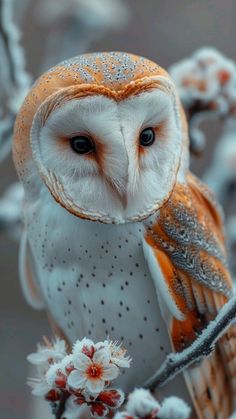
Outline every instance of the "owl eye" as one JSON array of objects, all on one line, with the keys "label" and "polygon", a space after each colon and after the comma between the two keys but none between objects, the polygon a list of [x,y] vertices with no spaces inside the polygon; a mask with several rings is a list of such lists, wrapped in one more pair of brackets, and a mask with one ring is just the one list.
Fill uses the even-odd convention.
[{"label": "owl eye", "polygon": [[87,154],[95,150],[95,146],[94,143],[91,138],[82,135],[80,136],[76,136],[70,139],[70,143],[71,147],[76,153],[83,154]]},{"label": "owl eye", "polygon": [[140,140],[140,145],[141,145],[145,147],[151,146],[154,143],[155,139],[155,133],[153,129],[151,128],[146,128],[141,132],[139,142]]}]

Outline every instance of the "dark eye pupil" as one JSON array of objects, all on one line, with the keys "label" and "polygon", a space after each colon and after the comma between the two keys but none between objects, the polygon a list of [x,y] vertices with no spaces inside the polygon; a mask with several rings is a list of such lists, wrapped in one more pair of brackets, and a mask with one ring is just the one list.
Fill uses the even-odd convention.
[{"label": "dark eye pupil", "polygon": [[86,154],[94,150],[95,148],[93,141],[88,137],[84,136],[78,136],[71,138],[70,142],[72,149],[76,152],[80,154]]},{"label": "dark eye pupil", "polygon": [[154,143],[155,139],[155,133],[153,129],[151,128],[147,128],[143,130],[140,135],[140,145],[145,146],[150,146]]}]

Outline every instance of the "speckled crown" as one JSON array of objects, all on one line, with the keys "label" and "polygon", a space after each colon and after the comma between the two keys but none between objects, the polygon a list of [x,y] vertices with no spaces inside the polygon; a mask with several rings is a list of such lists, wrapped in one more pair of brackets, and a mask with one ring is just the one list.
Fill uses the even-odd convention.
[{"label": "speckled crown", "polygon": [[81,55],[64,61],[53,68],[47,73],[48,77],[50,74],[57,75],[63,69],[64,74],[59,77],[63,79],[69,77],[73,77],[75,83],[81,83],[101,85],[115,91],[121,90],[129,83],[145,77],[149,77],[153,75],[167,74],[159,65],[145,58],[122,52],[106,52],[104,53],[97,53]]}]

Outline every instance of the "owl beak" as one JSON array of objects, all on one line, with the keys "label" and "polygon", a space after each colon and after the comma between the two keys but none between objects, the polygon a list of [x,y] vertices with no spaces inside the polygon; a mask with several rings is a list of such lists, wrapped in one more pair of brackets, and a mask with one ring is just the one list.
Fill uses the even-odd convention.
[{"label": "owl beak", "polygon": [[127,192],[124,190],[127,183],[126,181],[124,184],[122,190],[116,185],[112,182],[111,181],[107,176],[106,179],[106,180],[108,184],[113,192],[119,200],[124,210],[125,208],[126,210],[128,203]]}]

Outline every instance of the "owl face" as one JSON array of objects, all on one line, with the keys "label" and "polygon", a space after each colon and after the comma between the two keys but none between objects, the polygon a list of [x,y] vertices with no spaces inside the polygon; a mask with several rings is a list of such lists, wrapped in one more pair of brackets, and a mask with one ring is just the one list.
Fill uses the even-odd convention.
[{"label": "owl face", "polygon": [[142,87],[137,88],[137,82],[130,82],[131,92],[119,97],[110,89],[101,88],[81,89],[81,85],[59,89],[43,101],[35,113],[30,131],[30,146],[33,161],[42,180],[46,185],[55,199],[67,210],[80,217],[107,223],[121,223],[143,219],[159,209],[168,198],[175,184],[181,163],[183,147],[183,133],[178,105],[171,81],[155,75],[144,80]]}]

